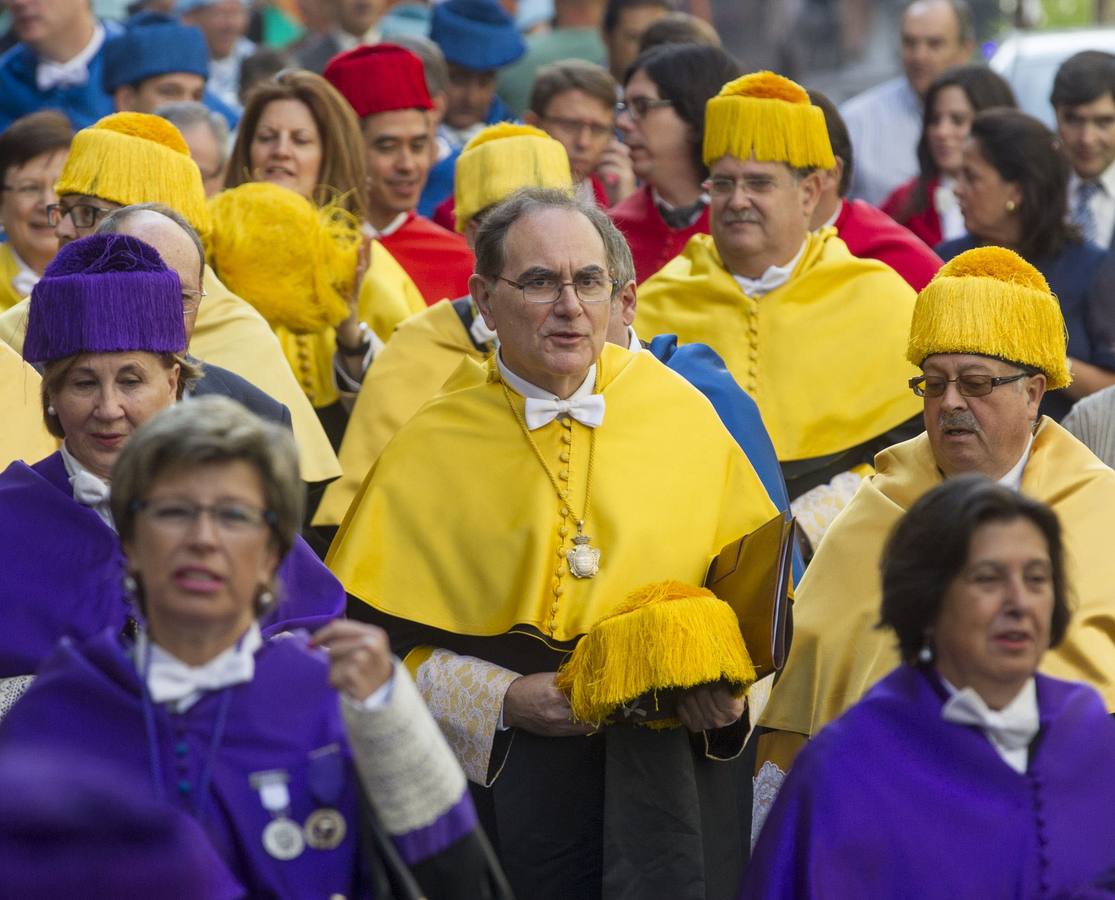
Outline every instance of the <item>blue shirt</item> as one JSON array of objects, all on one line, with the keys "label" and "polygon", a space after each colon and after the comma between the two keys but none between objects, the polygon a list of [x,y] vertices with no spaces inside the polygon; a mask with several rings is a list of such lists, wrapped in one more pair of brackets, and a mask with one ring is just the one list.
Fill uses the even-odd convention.
[{"label": "blue shirt", "polygon": [[839,109],[847,127],[853,148],[854,166],[850,196],[862,200],[879,207],[893,190],[919,173],[916,151],[923,125],[923,109],[921,100],[903,75],[865,91],[848,101]]}]

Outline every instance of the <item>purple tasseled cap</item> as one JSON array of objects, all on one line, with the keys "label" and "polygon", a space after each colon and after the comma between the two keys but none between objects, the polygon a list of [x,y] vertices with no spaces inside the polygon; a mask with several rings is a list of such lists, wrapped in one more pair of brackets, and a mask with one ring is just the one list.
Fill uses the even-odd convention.
[{"label": "purple tasseled cap", "polygon": [[136,350],[155,352],[183,352],[186,346],[181,284],[177,273],[167,267],[155,249],[134,237],[117,234],[97,234],[71,242],[62,248],[32,291],[27,331],[23,350],[25,359],[31,362],[49,361],[80,353],[114,352]]}]

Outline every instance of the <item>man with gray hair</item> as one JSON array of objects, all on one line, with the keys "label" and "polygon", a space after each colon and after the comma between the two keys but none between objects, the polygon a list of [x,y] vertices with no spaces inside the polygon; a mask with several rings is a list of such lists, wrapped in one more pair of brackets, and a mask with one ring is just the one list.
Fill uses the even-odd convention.
[{"label": "man with gray hair", "polygon": [[[204,247],[197,233],[181,215],[163,204],[147,203],[123,207],[108,214],[97,227],[97,232],[125,234],[143,241],[155,249],[167,265],[178,274],[182,287],[187,346],[192,335],[199,307],[205,295],[202,285],[205,263]],[[202,377],[188,390],[191,396],[221,394],[236,400],[259,417],[291,429],[290,410],[245,379],[226,369],[188,356],[189,361],[203,364]]]},{"label": "man with gray hair", "polygon": [[225,118],[220,114],[209,109],[203,103],[184,101],[164,105],[155,110],[156,114],[177,126],[187,144],[191,157],[197,164],[201,173],[206,197],[211,197],[223,189],[226,167],[229,155],[229,129]]},{"label": "man with gray hair", "polygon": [[[596,206],[559,191],[526,187],[486,213],[476,237],[477,267],[468,287],[483,319],[499,336],[499,350],[483,364],[465,359],[440,393],[405,424],[382,453],[333,543],[327,562],[352,596],[349,613],[386,627],[473,784],[474,796],[517,895],[546,900],[610,896],[624,889],[632,896],[690,896],[696,882],[708,898],[733,896],[747,840],[751,805],[738,803],[737,783],[749,781],[736,759],[748,729],[742,688],[699,681],[677,692],[675,728],[651,729],[577,720],[555,674],[563,659],[601,618],[622,612],[625,598],[651,585],[696,595],[711,559],[726,545],[771,519],[777,513],[750,462],[701,393],[650,355],[605,342],[615,306],[634,301],[630,268],[620,277],[626,246],[615,226]],[[693,614],[698,630],[709,623]]]}]

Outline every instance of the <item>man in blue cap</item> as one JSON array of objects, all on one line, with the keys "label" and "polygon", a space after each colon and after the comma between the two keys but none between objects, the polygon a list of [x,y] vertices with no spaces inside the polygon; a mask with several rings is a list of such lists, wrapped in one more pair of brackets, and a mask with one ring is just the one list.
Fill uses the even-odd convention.
[{"label": "man in blue cap", "polygon": [[86,127],[113,111],[111,100],[101,86],[105,39],[120,29],[115,23],[100,23],[92,12],[89,0],[7,0],[6,6],[12,17],[12,28],[19,42],[0,57],[0,132],[17,118],[45,108],[57,109],[67,115],[75,128]]},{"label": "man in blue cap", "polygon": [[159,107],[176,102],[202,102],[225,118],[230,127],[235,127],[239,117],[233,110],[206,90],[209,68],[209,54],[204,35],[198,28],[182,25],[173,18],[156,13],[141,13],[127,22],[125,32],[106,42],[103,87],[112,98],[116,111],[154,113]]}]

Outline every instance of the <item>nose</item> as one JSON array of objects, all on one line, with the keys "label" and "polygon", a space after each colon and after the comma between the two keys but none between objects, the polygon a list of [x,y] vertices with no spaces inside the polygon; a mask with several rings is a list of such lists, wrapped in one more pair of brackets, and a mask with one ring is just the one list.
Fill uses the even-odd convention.
[{"label": "nose", "polygon": [[58,203],[58,196],[55,192],[53,183],[48,183],[39,198],[38,206],[44,208],[49,205]]},{"label": "nose", "polygon": [[272,155],[281,158],[288,158],[291,154],[291,149],[292,145],[290,136],[284,133],[279,135],[272,146]]},{"label": "nose", "polygon": [[561,286],[559,295],[553,304],[555,314],[567,318],[575,318],[583,313],[583,309],[571,283],[567,283]]},{"label": "nose", "polygon": [[198,509],[198,514],[189,525],[186,534],[191,545],[200,546],[214,546],[219,543],[215,518],[210,510],[206,508]]},{"label": "nose", "polygon": [[626,134],[632,131],[636,128],[635,120],[629,108],[625,107],[617,113],[615,121],[616,126],[622,133]]},{"label": "nose", "polygon": [[958,384],[955,382],[950,382],[946,384],[944,392],[940,399],[942,406],[948,409],[963,409],[967,408],[967,398],[960,393]]},{"label": "nose", "polygon": [[94,410],[94,416],[103,421],[112,421],[124,417],[124,410],[120,393],[113,384],[102,389]]},{"label": "nose", "polygon": [[409,147],[403,147],[395,158],[395,169],[400,172],[408,173],[412,171],[416,164],[416,155]]},{"label": "nose", "polygon": [[60,242],[63,243],[77,239],[78,235],[72,220],[72,215],[69,213],[61,217],[58,223],[55,227],[55,233]]}]

